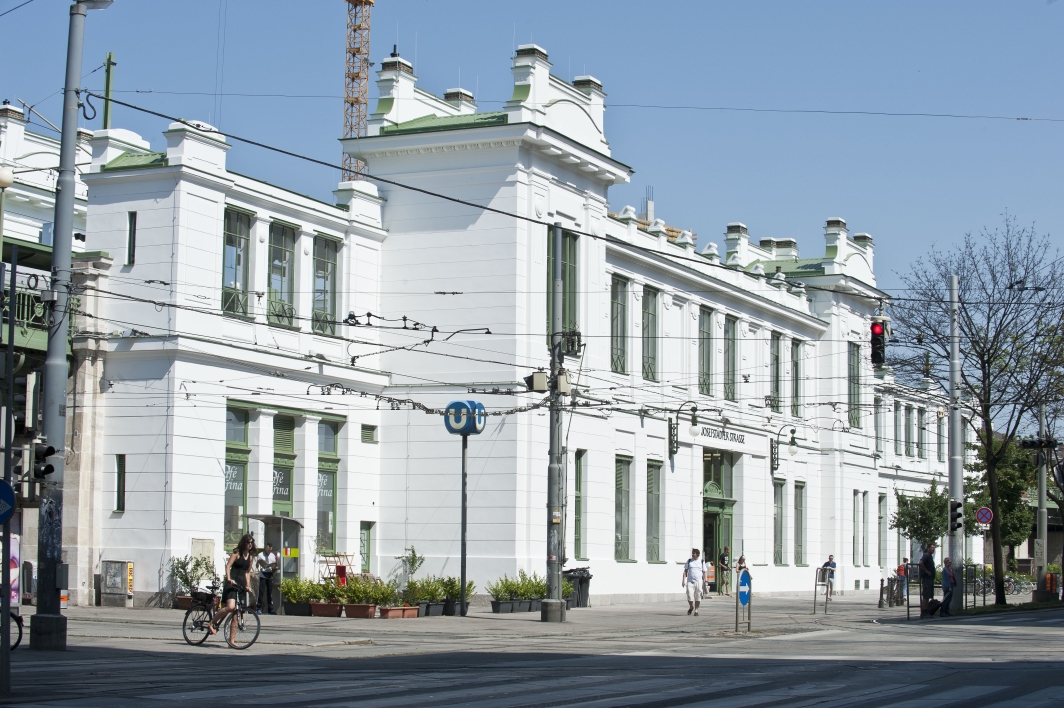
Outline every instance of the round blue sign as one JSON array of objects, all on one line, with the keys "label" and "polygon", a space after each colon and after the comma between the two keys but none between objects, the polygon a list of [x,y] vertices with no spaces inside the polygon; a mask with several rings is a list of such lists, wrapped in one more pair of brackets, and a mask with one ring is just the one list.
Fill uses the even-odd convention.
[{"label": "round blue sign", "polygon": [[751,579],[748,571],[744,569],[740,573],[738,579],[738,600],[742,606],[746,606],[750,602],[751,588]]},{"label": "round blue sign", "polygon": [[14,491],[10,483],[0,479],[0,524],[5,523],[9,520],[16,508],[15,497]]},{"label": "round blue sign", "polygon": [[454,401],[448,404],[444,418],[446,428],[450,433],[460,435],[471,435],[480,434],[486,426],[487,418],[486,410],[482,404],[476,401],[468,400],[464,401]]}]

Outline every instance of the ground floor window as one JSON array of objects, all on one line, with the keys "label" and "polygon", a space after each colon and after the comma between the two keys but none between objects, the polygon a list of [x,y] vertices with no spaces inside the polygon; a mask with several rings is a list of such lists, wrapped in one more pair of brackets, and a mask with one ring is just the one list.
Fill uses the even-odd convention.
[{"label": "ground floor window", "polygon": [[734,458],[732,453],[703,447],[703,494],[707,497],[713,497],[732,498],[732,476]]},{"label": "ground floor window", "polygon": [[784,565],[784,499],[786,482],[782,480],[773,480],[774,494],[774,565]]},{"label": "ground floor window", "polygon": [[618,456],[615,461],[615,560],[630,560],[630,488],[631,458]]},{"label": "ground floor window", "polygon": [[361,571],[364,573],[371,573],[372,542],[373,528],[374,524],[371,522],[361,522],[360,527],[360,549]]},{"label": "ground floor window", "polygon": [[796,483],[794,490],[794,534],[795,538],[794,549],[794,561],[795,565],[804,565],[804,535],[805,507],[805,485]]},{"label": "ground floor window", "polygon": [[318,474],[317,495],[317,533],[316,544],[318,552],[334,552],[336,547],[335,541],[336,487],[336,472],[319,470]]},{"label": "ground floor window", "polygon": [[648,461],[647,466],[647,561],[656,562],[660,560],[661,472],[663,464],[659,461]]},{"label": "ground floor window", "polygon": [[273,513],[278,516],[290,517],[292,513],[292,481],[293,467],[275,465],[273,472]]},{"label": "ground floor window", "polygon": [[243,462],[226,461],[224,471],[224,509],[223,532],[223,546],[227,549],[236,546],[245,531],[246,522],[244,518],[246,499],[247,467]]},{"label": "ground floor window", "polygon": [[577,450],[575,457],[574,512],[574,551],[576,559],[587,559],[584,538],[585,494],[586,464],[587,450]]}]

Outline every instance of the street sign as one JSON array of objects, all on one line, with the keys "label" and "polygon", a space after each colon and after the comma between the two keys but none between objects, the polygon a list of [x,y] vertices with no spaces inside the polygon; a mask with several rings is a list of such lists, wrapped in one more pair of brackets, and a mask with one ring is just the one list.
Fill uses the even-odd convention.
[{"label": "street sign", "polygon": [[751,589],[750,578],[748,571],[744,569],[740,573],[738,579],[738,597],[739,603],[743,606],[749,605]]},{"label": "street sign", "polygon": [[0,480],[0,524],[7,522],[13,514],[16,508],[14,491],[10,483],[4,480]]},{"label": "street sign", "polygon": [[480,434],[486,426],[486,411],[483,405],[477,401],[468,400],[464,401],[454,401],[448,404],[444,418],[445,426],[449,433],[460,435]]},{"label": "street sign", "polygon": [[993,518],[993,511],[988,507],[981,507],[976,513],[976,519],[981,524],[990,524]]}]

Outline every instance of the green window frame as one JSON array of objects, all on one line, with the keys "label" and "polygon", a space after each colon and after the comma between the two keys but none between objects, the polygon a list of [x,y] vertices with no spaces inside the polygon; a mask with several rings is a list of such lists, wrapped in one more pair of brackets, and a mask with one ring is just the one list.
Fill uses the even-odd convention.
[{"label": "green window frame", "polygon": [[360,521],[359,546],[361,569],[362,573],[371,573],[372,546],[374,522]]},{"label": "green window frame", "polygon": [[136,259],[137,225],[137,220],[138,216],[136,211],[131,211],[127,213],[127,240],[126,265],[130,266],[135,265]]},{"label": "green window frame", "polygon": [[874,433],[875,451],[882,452],[883,448],[883,439],[882,428],[883,424],[882,415],[882,398],[876,397],[873,404],[874,414],[873,419]]},{"label": "green window frame", "polygon": [[804,565],[805,511],[805,484],[796,482],[794,486],[794,562],[796,566]]},{"label": "green window frame", "polygon": [[616,456],[615,461],[615,560],[631,560],[630,527],[630,481],[632,458],[625,456]]},{"label": "green window frame", "polygon": [[887,545],[888,522],[887,499],[887,494],[880,493],[878,496],[878,564],[880,568],[884,567],[888,556]]},{"label": "green window frame", "polygon": [[913,434],[914,414],[914,410],[913,406],[906,406],[905,411],[905,454],[909,457],[914,457],[914,438]]},{"label": "green window frame", "polygon": [[945,420],[943,416],[937,416],[936,425],[936,437],[937,459],[940,462],[945,461],[945,443],[946,439],[945,432]]},{"label": "green window frame", "polygon": [[709,498],[721,498],[728,499],[732,498],[733,457],[732,453],[715,449],[703,447],[703,496]]},{"label": "green window frame", "polygon": [[861,528],[860,505],[860,492],[854,489],[853,493],[852,526],[852,550],[853,566],[861,565],[860,558],[861,541],[860,532]]},{"label": "green window frame", "polygon": [[862,522],[861,537],[861,553],[862,565],[869,567],[869,496],[868,491],[863,491],[861,497],[861,518]]},{"label": "green window frame", "polygon": [[[577,284],[578,235],[563,230],[562,239],[562,278],[563,282],[562,325],[564,333],[579,330],[577,311]],[[552,347],[554,242],[552,230],[548,230],[547,239],[548,256],[547,261],[547,338],[548,348]],[[577,355],[579,351],[576,337],[563,337],[563,354]]]},{"label": "green window frame", "polygon": [[902,404],[898,401],[894,401],[894,453],[899,456],[903,454],[903,419]]},{"label": "green window frame", "polygon": [[277,324],[291,327],[295,326],[296,311],[294,299],[295,257],[296,232],[293,227],[274,221],[270,226],[269,235],[269,260],[268,305],[267,317],[270,324]]},{"label": "green window frame", "polygon": [[336,323],[336,289],[338,254],[339,245],[335,240],[318,235],[314,239],[314,283],[312,325],[313,331],[320,334],[335,335]]},{"label": "green window frame", "polygon": [[778,413],[782,411],[782,334],[778,332],[772,332],[770,338],[770,406],[771,410]]},{"label": "green window frame", "polygon": [[737,401],[738,345],[738,318],[731,316],[726,316],[724,326],[724,399],[731,401]]},{"label": "green window frame", "polygon": [[120,513],[126,510],[126,454],[116,454],[116,485],[114,511]]},{"label": "green window frame", "polygon": [[340,460],[338,449],[338,443],[340,431],[340,424],[332,421],[323,421],[318,422],[318,474],[317,497],[317,526],[316,547],[319,553],[330,553],[336,551],[337,478]]},{"label": "green window frame", "polygon": [[712,328],[712,316],[713,312],[710,308],[699,307],[698,342],[698,360],[699,364],[698,379],[699,394],[713,396],[712,379],[712,361],[713,351]]},{"label": "green window frame", "polygon": [[221,308],[224,313],[248,316],[249,269],[251,216],[246,213],[226,208],[224,216],[223,253],[223,274]]},{"label": "green window frame", "polygon": [[223,512],[223,548],[227,549],[235,547],[243,534],[247,532],[248,525],[245,513],[247,502],[247,470],[250,452],[248,441],[249,412],[241,408],[226,408],[226,452],[223,476],[224,491]]},{"label": "green window frame", "polygon": [[785,565],[784,558],[784,508],[785,488],[786,482],[783,480],[773,479],[774,508],[774,564],[778,566]]},{"label": "green window frame", "polygon": [[926,424],[926,409],[921,408],[917,410],[917,454],[920,459],[926,459],[927,455]]},{"label": "green window frame", "polygon": [[794,417],[801,417],[802,413],[801,394],[801,357],[802,345],[800,340],[796,339],[792,339],[791,344],[790,372],[791,384],[791,415]]},{"label": "green window frame", "polygon": [[586,478],[586,463],[587,451],[578,449],[575,456],[574,503],[574,554],[577,560],[587,560],[587,555],[584,539],[585,496]]},{"label": "green window frame", "polygon": [[660,544],[661,528],[661,477],[662,461],[647,460],[647,512],[646,517],[647,521],[646,538],[646,561],[651,562],[660,562],[661,550]]},{"label": "green window frame", "polygon": [[615,275],[611,278],[611,370],[616,373],[627,374],[627,310],[628,280]]},{"label": "green window frame", "polygon": [[642,323],[641,328],[642,350],[642,376],[644,380],[658,382],[658,290],[649,286],[644,286],[642,298]]},{"label": "green window frame", "polygon": [[861,428],[861,378],[860,361],[861,349],[859,344],[850,342],[848,346],[848,365],[847,369],[848,393],[848,421],[851,428]]},{"label": "green window frame", "polygon": [[296,456],[294,446],[295,419],[290,416],[276,415],[274,419],[274,450],[273,473],[273,514],[280,516],[291,516],[293,512],[293,496],[292,491],[293,475]]}]

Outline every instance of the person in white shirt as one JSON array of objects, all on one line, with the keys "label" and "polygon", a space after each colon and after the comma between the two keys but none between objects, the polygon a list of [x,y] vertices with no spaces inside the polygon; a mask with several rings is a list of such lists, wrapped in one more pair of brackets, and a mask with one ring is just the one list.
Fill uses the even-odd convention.
[{"label": "person in white shirt", "polygon": [[688,615],[698,615],[698,610],[706,584],[704,563],[700,558],[700,551],[696,547],[692,552],[692,556],[684,565],[682,584],[685,588],[689,605]]},{"label": "person in white shirt", "polygon": [[261,615],[264,609],[271,615],[276,614],[273,607],[272,584],[273,573],[278,568],[278,555],[272,552],[272,543],[266,543],[262,551],[256,556],[255,565],[259,573],[259,581],[257,599],[257,613]]}]

